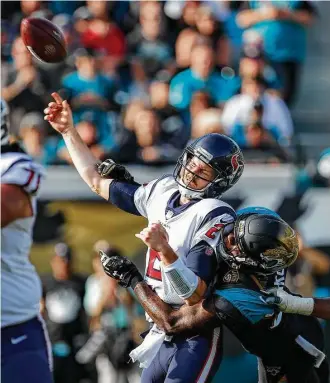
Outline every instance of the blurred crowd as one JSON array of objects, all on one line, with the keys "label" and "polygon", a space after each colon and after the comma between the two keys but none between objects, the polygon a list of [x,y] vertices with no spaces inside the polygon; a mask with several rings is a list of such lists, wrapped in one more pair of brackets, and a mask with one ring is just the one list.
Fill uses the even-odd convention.
[{"label": "blurred crowd", "polygon": [[[244,151],[247,161],[277,164],[293,161],[292,139],[295,132],[290,109],[299,94],[300,73],[306,54],[306,37],[309,27],[316,17],[316,11],[310,2],[297,0],[290,2],[266,1],[141,1],[20,1],[2,3],[1,37],[2,51],[2,96],[9,104],[14,127],[29,153],[45,165],[68,164],[71,160],[61,138],[54,134],[43,120],[42,111],[50,100],[50,93],[57,89],[72,105],[76,129],[98,159],[103,159],[109,156],[123,163],[140,163],[152,165],[174,163],[189,140],[211,132],[225,133],[235,139]],[[68,51],[66,61],[59,64],[46,64],[34,59],[25,47],[19,35],[20,23],[24,17],[44,17],[58,25],[64,33]]]},{"label": "blurred crowd", "polygon": [[143,308],[137,303],[131,290],[127,290],[121,287],[104,273],[98,252],[102,248],[109,256],[120,254],[119,250],[102,240],[96,243],[92,252],[92,264],[93,272],[89,277],[75,272],[75,260],[73,250],[65,243],[59,243],[55,245],[54,252],[50,263],[52,272],[41,276],[43,288],[43,297],[41,308],[49,333],[53,355],[54,367],[54,383],[101,383],[105,382],[128,383],[138,383],[140,379],[138,367],[129,362],[129,352],[141,342],[140,334],[147,329]]},{"label": "blurred crowd", "polygon": [[[230,135],[242,148],[247,162],[277,164],[295,161],[294,140],[295,128],[290,110],[299,96],[301,72],[306,55],[306,38],[309,26],[318,19],[312,1],[186,1],[19,1],[1,2],[1,94],[10,106],[12,126],[29,154],[45,166],[71,164],[71,159],[61,137],[53,132],[43,118],[43,110],[50,101],[50,93],[56,90],[69,101],[73,111],[75,124],[80,135],[96,157],[101,160],[110,157],[119,162],[158,165],[175,163],[189,141],[212,131]],[[102,249],[109,254],[120,251],[103,241],[96,243],[92,253],[93,274],[87,277],[76,273],[74,269],[74,254],[66,243],[56,244],[51,264],[52,274],[41,276],[44,290],[42,308],[49,332],[53,352],[55,383],[139,382],[139,372],[134,364],[128,364],[128,354],[141,340],[140,335],[147,327],[143,310],[130,291],[121,288],[104,274],[96,250]],[[26,17],[41,17],[49,19],[61,28],[66,39],[68,54],[64,62],[57,64],[42,63],[32,57],[19,35],[21,20]],[[311,297],[315,292],[315,286],[329,284],[330,257],[320,251],[306,247],[301,239],[299,260],[290,269],[288,283],[293,291]],[[302,194],[311,186],[330,186],[330,148],[321,153],[318,164],[309,164],[297,174],[297,193]],[[229,338],[228,349],[219,381],[226,381],[226,362],[232,357],[236,366],[227,366],[234,383],[233,371],[239,371],[237,356],[245,354],[240,345]],[[253,357],[252,372],[257,371]],[[245,375],[255,379],[250,370]],[[327,277],[327,283],[319,282]]]}]

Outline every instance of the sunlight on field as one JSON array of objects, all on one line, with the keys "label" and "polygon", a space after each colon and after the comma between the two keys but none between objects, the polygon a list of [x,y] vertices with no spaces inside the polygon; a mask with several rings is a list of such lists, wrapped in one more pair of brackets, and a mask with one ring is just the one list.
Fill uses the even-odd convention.
[{"label": "sunlight on field", "polygon": [[[130,215],[108,204],[91,202],[54,202],[49,204],[49,211],[54,212],[61,210],[67,219],[63,229],[63,238],[67,243],[71,245],[75,253],[75,270],[82,272],[91,272],[91,258],[93,245],[98,240],[105,239],[122,250],[128,255],[134,255],[135,252],[143,248],[143,243],[133,235],[142,229],[146,223],[145,218]],[[47,244],[37,244],[32,247],[31,256],[32,261],[40,272],[46,272],[50,270],[49,260],[53,253],[54,243]]]}]

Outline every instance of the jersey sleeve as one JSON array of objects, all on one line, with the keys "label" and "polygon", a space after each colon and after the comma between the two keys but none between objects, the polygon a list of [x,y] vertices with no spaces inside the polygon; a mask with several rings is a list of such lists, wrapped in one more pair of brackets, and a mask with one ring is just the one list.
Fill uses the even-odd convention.
[{"label": "jersey sleeve", "polygon": [[233,225],[236,218],[236,214],[232,208],[228,206],[220,206],[208,213],[199,226],[199,228],[194,238],[192,245],[193,247],[199,243],[203,241],[214,249],[216,249],[217,244],[220,238],[220,232],[223,228],[225,234],[229,232],[233,229]]},{"label": "jersey sleeve", "polygon": [[255,324],[264,319],[272,317],[275,313],[274,308],[263,302],[260,298],[261,293],[256,291],[242,288],[228,288],[230,289],[214,290],[216,310],[218,316],[220,313],[225,315],[236,310],[250,323]]},{"label": "jersey sleeve", "polygon": [[150,199],[158,183],[163,177],[162,178],[154,180],[146,184],[144,184],[137,189],[134,195],[134,203],[137,209],[141,215],[147,218],[148,216],[148,212],[147,212]]},{"label": "jersey sleeve", "polygon": [[217,267],[217,261],[216,257],[215,252],[212,247],[209,246],[207,242],[201,241],[196,245],[188,252],[186,262],[186,266],[205,282],[208,285],[213,281]]},{"label": "jersey sleeve", "polygon": [[1,178],[1,182],[4,184],[11,184],[19,186],[28,194],[33,196],[37,194],[40,187],[41,181],[44,177],[44,172],[43,168],[39,165],[30,160],[19,160],[12,164],[4,173]]}]

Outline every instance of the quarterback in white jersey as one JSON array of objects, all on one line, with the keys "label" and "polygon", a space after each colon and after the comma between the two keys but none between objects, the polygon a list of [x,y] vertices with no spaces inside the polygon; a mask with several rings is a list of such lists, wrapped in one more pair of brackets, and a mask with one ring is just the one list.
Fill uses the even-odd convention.
[{"label": "quarterback in white jersey", "polygon": [[1,373],[2,381],[15,382],[47,383],[52,381],[51,372],[51,355],[47,335],[40,315],[41,283],[34,267],[29,261],[29,257],[32,240],[32,232],[36,214],[36,197],[44,172],[41,166],[37,164],[15,143],[10,143],[9,138],[8,109],[6,103],[1,99],[1,229],[1,326],[3,363]]},{"label": "quarterback in white jersey", "polygon": [[[117,164],[110,159],[96,166],[97,162],[90,151],[81,139],[73,125],[71,110],[67,102],[62,100],[58,94],[53,93],[55,102],[49,104],[45,111],[46,117],[54,129],[61,133],[65,142],[74,164],[81,176],[93,191],[123,210],[136,215],[142,215],[148,219],[148,227],[136,235],[148,245],[146,272],[146,280],[162,299],[172,305],[193,304],[201,300],[215,276],[217,263],[214,248],[219,230],[226,224],[235,219],[235,212],[230,206],[220,200],[221,195],[238,181],[244,169],[242,153],[236,143],[228,137],[220,134],[208,134],[196,140],[185,149],[179,159],[173,174],[153,181],[146,185],[138,185],[123,166]],[[165,346],[162,341],[162,335],[154,326],[135,355],[144,367],[142,382],[206,382],[211,380],[216,371],[221,355],[215,351],[220,349],[221,336],[219,328],[204,333],[192,339],[188,337],[169,340]],[[166,232],[168,237],[165,246],[161,248],[154,246],[153,238]],[[155,367],[151,362],[156,353],[164,359],[164,367]]]},{"label": "quarterback in white jersey", "polygon": [[193,199],[183,205],[179,204],[181,194],[178,189],[178,185],[171,174],[151,182],[147,185],[139,187],[134,194],[134,202],[141,215],[148,219],[149,224],[143,233],[150,231],[158,226],[151,224],[159,222],[166,230],[168,237],[168,244],[181,262],[194,273],[189,276],[177,276],[187,280],[187,284],[182,280],[180,286],[172,285],[170,276],[173,269],[173,263],[169,263],[166,267],[159,253],[152,246],[148,246],[145,278],[148,283],[165,302],[174,305],[182,305],[185,300],[192,304],[203,295],[206,289],[200,286],[201,293],[197,295],[198,277],[202,284],[208,285],[214,278],[216,266],[216,261],[212,251],[218,238],[214,235],[213,228],[220,228],[222,224],[233,221],[235,213],[229,205],[220,200],[211,198],[201,199]]}]

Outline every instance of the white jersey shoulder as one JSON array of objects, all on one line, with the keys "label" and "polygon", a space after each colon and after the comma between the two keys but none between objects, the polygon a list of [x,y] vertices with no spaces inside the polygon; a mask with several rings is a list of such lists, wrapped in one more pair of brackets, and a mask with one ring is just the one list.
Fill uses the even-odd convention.
[{"label": "white jersey shoulder", "polygon": [[[149,224],[160,221],[167,231],[169,238],[169,244],[178,256],[186,263],[187,256],[190,250],[201,241],[205,241],[210,247],[215,247],[218,237],[220,226],[234,220],[235,212],[229,205],[218,199],[207,199],[201,200],[186,207],[183,206],[179,214],[175,213],[168,205],[170,199],[178,193],[178,187],[172,176],[166,176],[138,189],[135,201],[138,209],[142,215],[148,218]],[[147,253],[147,258],[145,279],[148,283],[164,301],[173,305],[179,305],[183,304],[183,300],[178,296],[166,279],[159,256],[155,251],[149,249]]]},{"label": "white jersey shoulder", "polygon": [[178,190],[178,186],[174,179],[173,175],[164,175],[163,177],[154,180],[146,184],[145,184],[138,188],[134,195],[134,200],[136,207],[142,216],[148,218],[148,211],[154,199],[166,193],[172,193]]},{"label": "white jersey shoulder", "polygon": [[21,153],[13,153],[9,152],[2,155],[1,160],[1,184],[14,184],[22,187],[24,191],[31,195],[35,195],[39,190],[41,180],[44,176],[45,172],[42,166],[33,161],[31,157],[25,154]]},{"label": "white jersey shoulder", "polygon": [[1,157],[1,184],[11,184],[19,186],[30,196],[31,204],[33,211],[33,216],[13,221],[1,230],[1,264],[2,268],[1,273],[2,282],[1,289],[1,326],[7,326],[25,321],[39,314],[39,304],[41,296],[41,286],[40,281],[34,267],[29,260],[30,249],[32,244],[32,233],[36,215],[36,195],[39,189],[44,173],[43,167],[36,163],[26,154],[9,152],[11,153],[4,153]]}]

